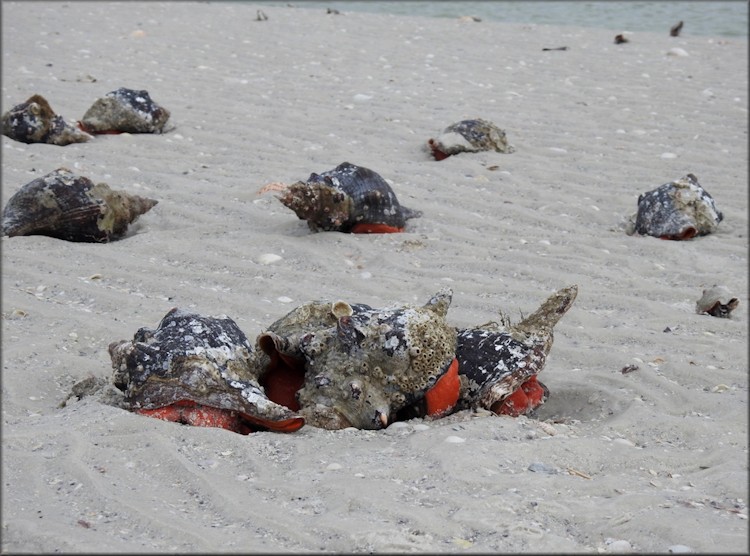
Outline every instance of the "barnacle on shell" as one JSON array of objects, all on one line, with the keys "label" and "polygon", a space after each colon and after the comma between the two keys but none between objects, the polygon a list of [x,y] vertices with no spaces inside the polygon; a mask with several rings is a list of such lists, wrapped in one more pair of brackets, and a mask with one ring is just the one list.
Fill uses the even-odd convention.
[{"label": "barnacle on shell", "polygon": [[158,201],[117,190],[113,190],[105,183],[94,184],[89,178],[76,175],[66,168],[60,168],[26,184],[9,199],[2,212],[2,233],[7,236],[44,235],[75,242],[107,242],[121,238],[127,231],[129,226],[141,215],[149,211]]}]

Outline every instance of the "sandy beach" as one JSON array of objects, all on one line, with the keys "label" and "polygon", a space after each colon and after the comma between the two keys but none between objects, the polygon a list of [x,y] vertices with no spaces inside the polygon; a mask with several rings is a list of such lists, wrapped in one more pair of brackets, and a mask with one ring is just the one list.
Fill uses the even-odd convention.
[{"label": "sandy beach", "polygon": [[[74,243],[43,236],[2,237],[2,553],[161,552],[500,552],[611,553],[748,552],[748,44],[737,39],[662,34],[385,15],[262,6],[249,3],[111,2],[2,2],[2,112],[38,93],[69,121],[79,120],[94,100],[120,87],[143,89],[171,112],[169,133],[108,135],[64,147],[2,139],[2,205],[24,184],[63,166],[94,181],[160,201],[123,239],[106,244]],[[541,377],[551,398],[531,416],[511,417],[467,410],[439,420],[413,419],[377,431],[304,428],[291,434],[260,432],[245,436],[217,428],[192,427],[136,415],[89,397],[58,407],[78,380],[113,375],[107,346],[157,324],[172,307],[234,319],[250,340],[298,305],[317,299],[340,299],[377,306],[424,302],[445,285],[454,290],[447,320],[457,327],[475,326],[507,314],[515,322],[536,309],[552,292],[573,284],[580,289],[574,305],[555,328],[555,342]],[[403,205],[422,211],[400,234],[314,233],[272,194],[257,195],[264,183],[298,181],[346,161],[372,169],[388,180]],[[692,172],[725,216],[715,233],[681,242],[624,233],[640,194]],[[516,152],[463,154],[438,162],[430,157],[425,143],[451,123],[481,117],[503,128]],[[741,301],[729,319],[696,314],[695,303],[713,284],[724,285]],[[614,44],[618,32],[625,32],[629,43]]]}]

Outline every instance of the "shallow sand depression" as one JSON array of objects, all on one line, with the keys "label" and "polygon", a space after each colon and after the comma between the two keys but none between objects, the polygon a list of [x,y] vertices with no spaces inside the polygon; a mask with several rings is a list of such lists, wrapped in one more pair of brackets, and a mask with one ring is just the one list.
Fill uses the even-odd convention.
[{"label": "shallow sand depression", "polygon": [[[38,93],[69,121],[80,119],[94,100],[120,87],[143,89],[170,111],[174,130],[162,135],[110,135],[63,147],[2,139],[2,205],[25,184],[60,167],[160,202],[137,221],[126,238],[107,244],[72,243],[43,236],[2,238],[2,551],[7,552],[730,552],[748,552],[748,232],[747,41],[693,36],[629,32],[629,43],[614,45],[615,31],[267,7],[246,3],[66,2],[2,3],[2,112]],[[303,429],[291,434],[263,432],[244,436],[223,430],[185,426],[143,417],[87,398],[58,407],[79,379],[112,376],[108,345],[156,324],[173,306],[233,318],[251,340],[294,307],[318,298],[380,305],[423,302],[445,285],[454,291],[447,319],[457,327],[475,326],[506,315],[516,322],[536,309],[553,291],[574,284],[580,289],[574,305],[555,328],[555,341],[541,378],[552,396],[533,416],[516,418],[466,411],[438,420],[405,420],[380,431]],[[256,194],[269,181],[293,182],[346,161],[372,169],[388,180],[402,204],[422,212],[398,234],[314,233],[271,194]],[[623,230],[640,194],[690,173],[712,195],[724,218],[714,234],[680,242],[628,235]],[[452,123],[483,117],[504,129],[516,152],[461,154],[436,163],[428,154],[426,142]],[[741,301],[729,319],[698,315],[694,303],[714,284],[723,285]]]}]

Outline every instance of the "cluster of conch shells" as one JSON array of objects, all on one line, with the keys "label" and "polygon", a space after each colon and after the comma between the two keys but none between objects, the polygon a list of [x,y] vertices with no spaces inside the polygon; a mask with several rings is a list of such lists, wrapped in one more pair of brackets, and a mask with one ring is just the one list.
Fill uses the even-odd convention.
[{"label": "cluster of conch shells", "polygon": [[53,172],[29,182],[18,190],[8,201],[2,212],[2,233],[6,236],[43,235],[74,242],[95,242],[104,243],[121,238],[128,230],[129,225],[156,205],[158,201],[130,194],[124,191],[113,190],[105,183],[94,184],[89,178],[76,175],[66,168],[59,168]]},{"label": "cluster of conch shells", "polygon": [[664,184],[639,196],[637,212],[631,219],[628,230],[629,234],[647,235],[670,240],[685,240],[715,232],[724,215],[717,209],[714,199],[699,183],[695,175],[689,173],[681,179]]},{"label": "cluster of conch shells", "polygon": [[438,292],[423,305],[395,305],[383,308],[342,301],[315,301],[299,306],[264,330],[252,345],[230,317],[206,317],[176,308],[167,314],[156,329],[140,328],[131,341],[112,342],[109,347],[113,371],[112,384],[124,393],[123,407],[144,415],[199,426],[221,427],[244,434],[258,430],[292,432],[305,424],[326,429],[382,429],[396,421],[419,417],[437,418],[462,409],[482,407],[501,414],[517,415],[527,413],[543,403],[548,393],[535,377],[543,369],[553,341],[552,329],[571,306],[577,294],[576,285],[555,292],[536,311],[516,325],[490,323],[472,329],[458,329],[447,324],[446,317],[453,293],[448,288]]},{"label": "cluster of conch shells", "polygon": [[482,119],[471,119],[457,122],[445,128],[439,136],[428,140],[428,147],[435,159],[439,161],[453,155],[466,152],[471,153],[483,151],[494,151],[509,154],[515,152],[515,148],[507,142],[506,132],[493,123]]},{"label": "cluster of conch shells", "polygon": [[739,299],[733,296],[725,286],[715,285],[708,289],[702,291],[702,296],[696,303],[696,312],[699,314],[707,314],[716,317],[725,318],[729,318],[731,313],[739,304]]},{"label": "cluster of conch shells", "polygon": [[10,138],[25,143],[43,143],[60,146],[89,141],[92,136],[65,121],[63,117],[55,113],[46,99],[39,94],[35,94],[26,101],[13,107],[2,115],[2,134]]},{"label": "cluster of conch shells", "polygon": [[291,432],[303,426],[304,421],[290,410],[269,400],[258,383],[257,370],[253,363],[253,349],[246,336],[232,319],[225,316],[209,317],[176,308],[167,313],[156,329],[142,328],[136,332],[132,341],[111,342],[109,349],[114,373],[112,380],[115,386],[124,392],[124,405],[132,411],[153,417],[195,425],[220,427],[246,434],[260,428],[282,432]]},{"label": "cluster of conch shells", "polygon": [[130,89],[123,87],[108,93],[103,97],[96,100],[76,125],[67,122],[53,111],[48,101],[41,95],[35,94],[26,101],[13,107],[2,116],[2,133],[12,139],[26,143],[43,143],[61,146],[92,140],[92,135],[119,133],[162,133],[168,130],[167,125],[171,113],[165,108],[153,101],[147,91]]},{"label": "cluster of conch shells", "polygon": [[345,161],[332,170],[320,173],[312,173],[306,181],[300,181],[287,185],[276,182],[265,185],[259,192],[277,191],[282,193],[279,197],[280,202],[293,211],[302,220],[306,220],[311,231],[336,231],[348,233],[387,233],[403,231],[407,220],[420,216],[421,212],[407,208],[401,205],[389,184],[378,174],[372,170],[349,163]]},{"label": "cluster of conch shells", "polygon": [[171,113],[165,108],[153,101],[146,90],[136,90],[123,87],[108,93],[95,101],[78,123],[80,128],[91,134],[116,133],[163,133]]}]

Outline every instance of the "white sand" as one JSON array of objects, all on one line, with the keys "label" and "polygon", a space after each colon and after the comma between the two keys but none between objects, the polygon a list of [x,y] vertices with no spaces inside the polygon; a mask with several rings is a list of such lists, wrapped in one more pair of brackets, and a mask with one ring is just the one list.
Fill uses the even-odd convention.
[{"label": "white sand", "polygon": [[[332,16],[318,9],[262,7],[267,21],[255,21],[258,5],[219,3],[2,2],[2,111],[39,92],[67,119],[78,120],[95,99],[119,87],[143,89],[171,111],[176,130],[165,135],[101,136],[89,143],[66,146],[27,145],[2,137],[2,204],[23,185],[59,167],[160,201],[121,242],[76,244],[40,236],[2,239],[2,552],[372,551],[577,552],[748,551],[748,150],[747,41],[630,32],[630,43],[615,46],[613,31],[344,13]],[[448,319],[457,326],[479,325],[505,312],[515,320],[535,309],[553,290],[578,283],[578,300],[559,324],[548,364],[541,376],[552,396],[532,419],[461,413],[442,420],[401,422],[383,431],[325,431],[307,426],[293,434],[261,433],[245,436],[218,429],[196,428],[145,418],[87,398],[58,409],[73,383],[88,376],[111,377],[108,343],[131,338],[139,327],[154,327],[172,306],[233,318],[251,339],[297,305],[315,299],[339,299],[378,305],[423,302],[445,284],[455,292]],[[345,161],[372,168],[390,181],[403,205],[424,211],[403,233],[370,236],[312,232],[272,195],[255,195],[267,181],[296,181]],[[711,193],[725,218],[715,234],[681,243],[626,235],[621,226],[641,193],[690,173]],[[505,128],[515,154],[483,153],[432,161],[422,146],[450,123],[478,116]],[[741,302],[729,320],[694,313],[695,300],[712,284],[726,285]],[[268,252],[282,257],[271,265],[258,262]],[[689,56],[667,55],[675,47]]]}]

